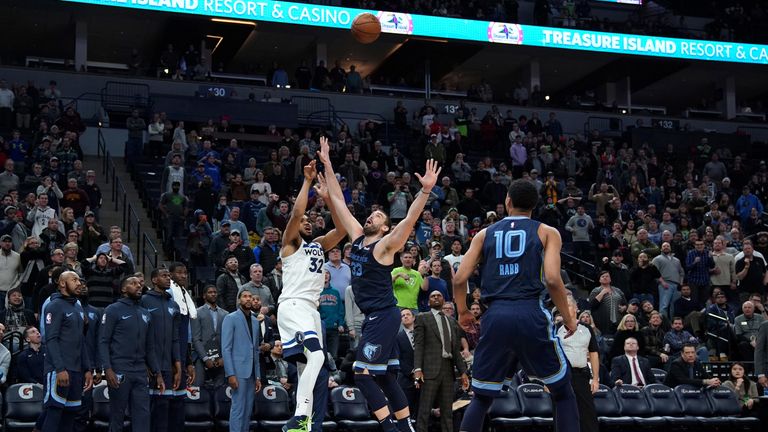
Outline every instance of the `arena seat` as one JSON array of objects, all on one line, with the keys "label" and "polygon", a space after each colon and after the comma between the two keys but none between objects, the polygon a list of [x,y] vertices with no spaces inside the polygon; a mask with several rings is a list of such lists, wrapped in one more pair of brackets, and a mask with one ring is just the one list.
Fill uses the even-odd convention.
[{"label": "arena seat", "polygon": [[614,392],[621,411],[621,415],[631,417],[637,425],[644,426],[663,426],[666,422],[663,417],[654,417],[648,401],[640,388],[632,385],[622,385],[614,388]]},{"label": "arena seat", "polygon": [[340,386],[331,390],[330,397],[333,415],[336,421],[339,430],[348,431],[373,430],[379,430],[380,427],[378,421],[372,418],[365,398],[360,390],[354,387]]},{"label": "arena seat", "polygon": [[5,414],[3,431],[9,431],[20,430],[27,431],[32,429],[42,410],[42,406],[45,393],[43,386],[39,384],[25,383],[13,384],[8,388],[5,394]]},{"label": "arena seat", "polygon": [[522,410],[522,414],[527,417],[531,418],[532,424],[538,426],[549,426],[553,425],[553,410],[551,398],[542,385],[530,383],[526,383],[517,387],[517,393]]},{"label": "arena seat", "polygon": [[685,416],[681,407],[673,390],[663,384],[649,384],[642,389],[654,416],[663,417],[666,422],[674,426],[692,426],[700,424],[699,420],[694,417]]},{"label": "arena seat", "polygon": [[[109,401],[109,389],[105,380],[92,389],[93,407],[91,414],[91,418],[94,430],[103,431],[109,430],[111,411]],[[126,430],[130,428],[130,420],[128,416],[128,411],[126,410],[125,416],[123,423],[123,429]]]},{"label": "arena seat", "polygon": [[691,422],[696,421],[700,424],[704,424],[706,417],[711,416],[712,410],[706,396],[700,387],[689,385],[678,385],[673,391],[677,399],[686,418]]},{"label": "arena seat", "polygon": [[207,389],[198,387],[188,387],[186,393],[184,406],[185,412],[185,430],[190,431],[207,431],[213,429],[214,423],[211,406],[211,398],[210,393]]},{"label": "arena seat", "polygon": [[665,382],[667,376],[667,372],[665,370],[657,368],[651,368],[651,370],[655,378],[657,383],[661,383]]},{"label": "arena seat", "polygon": [[493,428],[500,429],[518,428],[520,427],[532,425],[532,419],[522,415],[522,410],[515,387],[508,391],[504,392],[499,396],[494,399],[488,413],[490,419],[490,423]]},{"label": "arena seat", "polygon": [[721,386],[709,388],[704,391],[712,410],[713,417],[706,419],[705,423],[717,426],[732,426],[740,429],[747,428],[751,428],[759,424],[759,419],[752,417],[741,417],[741,407],[739,403],[738,396],[735,392],[727,387]]},{"label": "arena seat", "polygon": [[621,415],[621,409],[615,395],[608,386],[600,383],[598,390],[593,396],[595,408],[599,423],[607,427],[631,426],[635,423],[634,418]]},{"label": "arena seat", "polygon": [[282,428],[292,416],[293,412],[291,408],[291,398],[288,393],[283,387],[274,385],[266,385],[256,395],[255,402],[256,408],[255,412],[258,420],[258,425],[261,430],[279,432]]}]

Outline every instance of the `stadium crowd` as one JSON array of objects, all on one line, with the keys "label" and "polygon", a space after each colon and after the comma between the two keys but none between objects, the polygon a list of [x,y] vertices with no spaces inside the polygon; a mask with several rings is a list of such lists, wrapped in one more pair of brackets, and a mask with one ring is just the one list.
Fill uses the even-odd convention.
[{"label": "stadium crowd", "polygon": [[[412,144],[386,143],[377,123],[367,122],[335,131],[307,127],[299,130],[267,128],[276,143],[264,162],[248,156],[237,140],[216,138],[233,127],[225,119],[192,126],[159,112],[144,120],[136,110],[126,121],[129,156],[163,166],[159,204],[165,251],[171,257],[179,240],[186,242],[189,261],[170,265],[171,278],[177,286],[187,287],[186,269],[215,268],[215,284],[202,286],[197,316],[215,316],[237,309],[240,291],[253,293],[253,308],[262,324],[261,377],[290,391],[297,384],[296,368],[284,361],[275,322],[282,285],[281,240],[306,164],[315,159],[320,135],[330,137],[331,155],[348,208],[362,222],[372,210],[385,210],[394,224],[403,219],[420,186],[413,174],[427,157],[445,167],[405,248],[398,253],[391,283],[402,313],[402,364],[420,348],[413,340],[414,314],[436,310],[455,317],[451,280],[471,239],[479,230],[503,218],[507,187],[514,178],[530,179],[541,193],[534,217],[559,229],[564,239],[565,265],[574,277],[571,285],[582,323],[591,328],[604,366],[599,381],[609,385],[653,383],[647,372],[625,374],[616,359],[639,356],[676,378],[674,364],[691,360],[684,353],[692,346],[701,362],[724,360],[754,361],[759,332],[768,332],[766,298],[768,242],[763,205],[768,198],[767,163],[709,145],[705,138],[691,151],[659,146],[632,147],[619,138],[566,134],[556,115],[493,108],[482,116],[462,101],[455,117],[440,114],[428,104],[412,114],[399,102],[393,109],[394,124],[412,137]],[[129,247],[121,241],[121,226],[102,227],[98,222],[101,199],[94,172],[85,168],[77,140],[86,127],[73,107],[61,107],[55,81],[44,89],[0,83],[0,128],[10,131],[0,145],[0,212],[0,295],[0,321],[6,332],[19,332],[25,341],[23,353],[10,357],[22,347],[0,348],[0,380],[7,382],[43,382],[38,321],[41,308],[64,272],[75,272],[87,289],[79,299],[83,304],[102,309],[119,298],[121,277],[133,275],[145,283]],[[318,306],[325,326],[330,387],[352,383],[351,365],[364,318],[353,301],[348,243],[329,251],[325,267],[327,282]],[[215,326],[210,320],[192,319],[189,364],[196,369],[194,384],[216,386],[225,383]],[[476,322],[461,330],[461,357],[470,369],[485,309],[475,274],[465,295]],[[333,227],[326,203],[311,190],[307,214],[317,237]],[[410,369],[403,367],[400,384],[408,390],[415,413],[419,402]],[[154,271],[148,291],[162,282]]]}]

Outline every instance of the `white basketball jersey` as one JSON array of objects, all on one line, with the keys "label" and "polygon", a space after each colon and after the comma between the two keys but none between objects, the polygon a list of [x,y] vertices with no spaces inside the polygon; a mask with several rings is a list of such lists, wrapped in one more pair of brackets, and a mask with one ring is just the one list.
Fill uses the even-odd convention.
[{"label": "white basketball jersey", "polygon": [[325,261],[324,250],[318,242],[307,243],[303,239],[301,245],[292,255],[282,258],[283,268],[283,289],[279,297],[278,304],[289,299],[302,299],[310,301],[317,305],[319,304],[319,296],[324,287],[324,279],[323,269]]}]

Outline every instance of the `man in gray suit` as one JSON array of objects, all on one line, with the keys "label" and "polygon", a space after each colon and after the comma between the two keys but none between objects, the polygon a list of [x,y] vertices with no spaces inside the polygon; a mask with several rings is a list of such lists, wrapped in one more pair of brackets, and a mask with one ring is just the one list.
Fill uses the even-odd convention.
[{"label": "man in gray suit", "polygon": [[758,377],[758,382],[764,389],[768,389],[768,321],[764,321],[759,328],[756,340],[755,354],[754,355],[755,373]]},{"label": "man in gray suit", "polygon": [[254,405],[255,395],[261,388],[259,360],[260,332],[257,318],[252,313],[252,293],[244,290],[238,294],[238,309],[227,315],[222,322],[222,356],[228,384],[232,388],[229,432],[248,432],[250,420]]},{"label": "man in gray suit", "polygon": [[200,386],[207,384],[213,387],[218,387],[224,384],[223,360],[221,356],[221,331],[223,319],[228,313],[217,305],[218,292],[216,286],[210,285],[205,288],[203,293],[205,304],[197,309],[197,319],[191,321],[192,336],[196,373],[196,381],[195,385]]},{"label": "man in gray suit", "polygon": [[453,432],[452,405],[454,399],[454,384],[456,379],[455,370],[460,374],[462,389],[467,390],[469,386],[469,380],[466,374],[466,365],[461,354],[461,338],[458,324],[455,319],[443,313],[444,297],[438,290],[430,292],[429,299],[430,312],[421,313],[416,317],[414,332],[414,379],[420,383],[421,391],[417,424],[417,431],[428,431],[430,410],[437,398],[440,411],[441,432]]}]

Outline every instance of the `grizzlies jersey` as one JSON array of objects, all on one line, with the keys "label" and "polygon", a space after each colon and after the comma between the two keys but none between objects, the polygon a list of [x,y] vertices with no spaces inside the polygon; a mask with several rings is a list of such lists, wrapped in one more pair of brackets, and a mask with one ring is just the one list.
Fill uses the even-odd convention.
[{"label": "grizzlies jersey", "polygon": [[323,246],[316,242],[308,243],[302,239],[301,245],[292,255],[282,258],[283,268],[283,289],[279,297],[278,303],[291,299],[304,299],[318,305],[319,296],[324,286],[324,280],[323,267],[325,262]]},{"label": "grizzlies jersey", "polygon": [[543,280],[543,246],[538,234],[540,223],[529,218],[516,216],[505,218],[487,228],[482,249],[484,260],[482,271],[481,287],[482,299],[489,302],[500,299],[507,300],[538,300],[546,289]]},{"label": "grizzlies jersey", "polygon": [[379,240],[367,246],[363,246],[364,236],[361,236],[352,243],[350,265],[352,278],[351,285],[356,302],[362,313],[367,315],[372,312],[395,306],[397,302],[392,287],[391,274],[394,264],[388,265],[383,265],[376,261],[373,252]]}]

